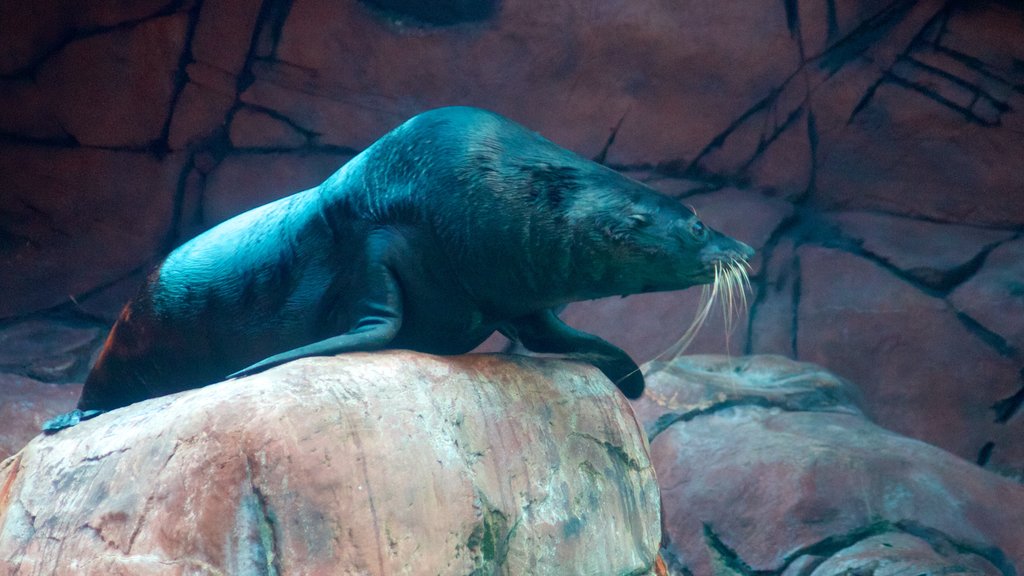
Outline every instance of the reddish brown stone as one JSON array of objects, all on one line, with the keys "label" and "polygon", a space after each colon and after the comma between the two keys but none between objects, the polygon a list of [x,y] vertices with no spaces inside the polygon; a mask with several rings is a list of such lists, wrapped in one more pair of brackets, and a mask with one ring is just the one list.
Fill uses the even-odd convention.
[{"label": "reddish brown stone", "polygon": [[306,137],[287,123],[268,114],[248,108],[242,108],[234,115],[230,128],[230,138],[233,145],[237,148],[271,148],[275,149],[290,148],[297,148],[306,144]]},{"label": "reddish brown stone", "polygon": [[796,356],[796,346],[794,330],[797,313],[796,291],[800,281],[800,271],[799,262],[795,257],[795,245],[791,239],[784,239],[773,247],[770,259],[764,270],[764,276],[758,284],[756,298],[751,298],[750,319],[750,336],[749,349],[751,353]]},{"label": "reddish brown stone", "polygon": [[945,224],[941,224],[880,214],[846,212],[835,217],[843,234],[860,243],[865,250],[920,281],[935,288],[947,288],[953,283],[960,281],[963,268],[987,248],[1012,236],[1011,232]]},{"label": "reddish brown stone", "polygon": [[979,457],[985,444],[994,442],[990,464],[1017,470],[1024,461],[1024,419],[997,424],[993,405],[1019,391],[1020,366],[993,348],[956,317],[956,311],[943,300],[927,295],[867,261],[841,251],[805,246],[798,250],[801,274],[797,344],[798,358],[819,364],[857,383],[863,390],[868,414],[883,426],[944,448],[971,461]]},{"label": "reddish brown stone", "polygon": [[244,211],[280,198],[318,185],[343,165],[351,156],[327,153],[304,153],[300,155],[277,153],[240,153],[229,156],[211,173],[206,182],[202,210],[204,226],[210,227]]},{"label": "reddish brown stone", "polygon": [[[663,555],[676,573],[705,574],[762,573],[826,576],[846,574],[842,569],[874,566],[877,574],[928,573],[1013,574],[1024,568],[1024,545],[1018,530],[1024,519],[1024,485],[985,471],[942,450],[882,429],[853,412],[838,409],[846,403],[834,397],[837,379],[822,376],[819,368],[774,359],[767,363],[756,359],[699,359],[696,368],[681,364],[669,369],[652,367],[648,374],[654,401],[662,399],[685,411],[665,422],[663,413],[641,409],[639,413],[670,425],[651,440],[652,456],[662,488],[666,545]],[[956,572],[956,566],[966,566],[976,571]],[[814,392],[818,380],[826,384]],[[738,363],[740,371],[728,369]]]},{"label": "reddish brown stone", "polygon": [[101,574],[264,573],[289,574],[484,574],[652,574],[660,540],[658,488],[642,433],[626,401],[598,371],[580,364],[477,355],[443,359],[404,351],[302,360],[255,376],[132,405],[51,436],[39,437],[0,468],[0,561],[24,574]]},{"label": "reddish brown stone", "polygon": [[877,88],[867,105],[859,111],[839,138],[829,138],[822,148],[815,198],[826,205],[850,209],[871,209],[943,221],[994,226],[1011,226],[1024,223],[1024,188],[1018,184],[1024,180],[1024,165],[1002,160],[1021,155],[1024,145],[1019,135],[969,121],[963,113],[914,90],[887,81]]},{"label": "reddish brown stone", "polygon": [[770,145],[750,163],[747,172],[751,180],[759,186],[767,189],[784,198],[796,198],[807,191],[811,176],[812,158],[812,151],[809,138],[808,115],[802,111],[799,117],[786,127]]},{"label": "reddish brown stone", "polygon": [[[129,2],[114,0],[102,0],[76,3],[71,5],[55,0],[41,0],[32,2],[6,2],[0,5],[0,25],[5,31],[0,37],[0,74],[9,74],[29,68],[58,46],[63,39],[74,34],[83,34],[99,28],[108,27],[146,18],[155,14],[169,5],[167,0],[144,0]],[[185,8],[192,2],[185,2]]]},{"label": "reddish brown stone", "polygon": [[[621,118],[622,123],[608,159],[621,164],[691,158],[769,90],[779,85],[798,65],[796,46],[786,28],[784,11],[774,4],[759,10],[730,10],[722,4],[696,9],[644,2],[580,10],[569,2],[548,3],[543,11],[527,4],[504,4],[493,22],[454,41],[450,30],[408,30],[377,17],[358,4],[307,0],[293,3],[275,55],[287,64],[256,71],[257,82],[243,99],[279,111],[304,128],[324,135],[324,142],[362,148],[401,118],[434,106],[463,103],[487,107],[537,129],[555,141],[590,157],[598,153]],[[363,58],[338,58],[337,54],[363,54]],[[745,30],[744,35],[719,32],[724,30]]]},{"label": "reddish brown stone", "polygon": [[[74,408],[82,388],[80,384],[48,384],[15,374],[0,373],[0,394],[4,400],[0,404],[0,462],[18,451],[40,432],[42,423],[55,415],[66,412]],[[0,487],[0,502],[4,501],[5,491]],[[3,516],[0,511],[0,523]]]},{"label": "reddish brown stone", "polygon": [[726,405],[746,405],[769,406],[792,411],[834,412],[861,415],[859,390],[853,385],[816,365],[798,362],[776,355],[733,356],[717,355],[688,355],[669,361],[652,361],[643,366],[648,386],[643,396],[633,404],[636,415],[644,425],[649,437],[653,438],[675,423],[688,420]]},{"label": "reddish brown stone", "polygon": [[0,372],[17,373],[48,382],[83,381],[91,353],[99,346],[100,329],[77,327],[60,321],[36,319],[24,321],[0,328]]},{"label": "reddish brown stone", "polygon": [[[881,535],[869,537],[841,551],[814,568],[809,576],[829,576],[841,574],[858,574],[869,573],[876,576],[894,576],[902,574],[959,574],[985,576],[1004,576],[1004,572],[980,555],[966,550],[958,550],[955,545],[946,545],[939,539],[933,544],[915,536],[901,532],[890,532]],[[782,576],[791,576],[788,571]]]},{"label": "reddish brown stone", "polygon": [[188,24],[188,14],[179,13],[171,16],[157,18],[127,29],[119,29],[73,42],[47,61],[36,77],[50,108],[62,127],[83,145],[109,147],[134,147],[145,146],[160,138],[169,115]]},{"label": "reddish brown stone", "polygon": [[166,236],[182,159],[172,155],[160,160],[145,154],[89,149],[64,149],[47,147],[7,145],[0,157],[0,174],[4,174],[5,187],[0,199],[0,281],[0,319],[57,305],[112,281],[139,267],[157,252]]},{"label": "reddish brown stone", "polygon": [[43,91],[33,79],[17,78],[19,79],[0,79],[0,133],[36,139],[58,141],[67,139],[67,135],[56,118],[51,114],[46,104]]},{"label": "reddish brown stone", "polygon": [[252,41],[252,37],[261,6],[260,2],[241,2],[230,0],[204,0],[199,13],[198,20],[191,45],[191,55],[198,62],[220,70],[232,77],[237,77],[244,67]]},{"label": "reddish brown stone", "polygon": [[990,253],[979,271],[951,294],[950,301],[957,309],[965,313],[989,330],[997,334],[1019,350],[1024,350],[1024,275],[1024,240],[1019,239],[998,247]]},{"label": "reddish brown stone", "polygon": [[238,80],[218,69],[194,61],[186,68],[189,79],[177,101],[169,128],[168,144],[171,149],[176,150],[184,148],[214,134],[217,130],[223,128],[229,111],[236,101],[235,85]]}]

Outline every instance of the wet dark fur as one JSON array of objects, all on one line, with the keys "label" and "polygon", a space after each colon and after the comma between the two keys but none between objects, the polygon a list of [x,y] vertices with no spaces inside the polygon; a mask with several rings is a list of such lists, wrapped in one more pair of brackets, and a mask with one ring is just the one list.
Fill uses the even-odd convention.
[{"label": "wet dark fur", "polygon": [[550,309],[572,301],[657,290],[674,290],[711,281],[712,263],[723,258],[744,259],[753,252],[747,246],[703,227],[690,210],[615,172],[569,152],[498,115],[470,108],[445,108],[421,114],[386,135],[319,186],[253,210],[224,223],[178,248],[152,273],[136,298],[125,307],[86,383],[78,407],[83,410],[103,410],[253,372],[300,357],[397,347],[438,354],[468,353],[498,329],[535,351],[562,354],[598,365],[631,399],[643,393],[643,377],[628,356],[613,345],[562,324]]}]

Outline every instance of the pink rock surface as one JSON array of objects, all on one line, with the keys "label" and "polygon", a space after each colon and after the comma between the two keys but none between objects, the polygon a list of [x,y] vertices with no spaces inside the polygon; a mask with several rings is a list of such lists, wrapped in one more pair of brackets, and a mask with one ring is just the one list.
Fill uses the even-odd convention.
[{"label": "pink rock surface", "polygon": [[172,220],[174,198],[182,160],[174,155],[159,160],[148,154],[85,148],[56,148],[27,145],[7,145],[0,157],[0,174],[4,175],[4,192],[0,197],[0,233],[5,241],[0,256],[0,319],[54,306],[117,279],[152,259],[166,237]]},{"label": "pink rock surface", "polygon": [[[380,18],[360,4],[303,0],[295,1],[283,26],[275,54],[279,62],[256,68],[256,83],[242,95],[244,101],[276,109],[307,129],[323,134],[324,142],[359,148],[368,144],[387,126],[425,108],[448,104],[475,104],[514,117],[562,144],[590,156],[597,154],[620,119],[622,124],[608,160],[617,163],[653,162],[692,157],[730,122],[796,69],[799,58],[782,10],[772,6],[735,10],[724,4],[680,5],[651,2],[619,2],[583,8],[567,1],[549,2],[541,10],[529,3],[504,3],[493,21],[460,35],[456,29],[409,29]],[[343,58],[338,54],[362,54],[362,58]]]},{"label": "pink rock surface", "polygon": [[318,185],[345,163],[351,156],[334,153],[315,153],[296,156],[274,152],[264,153],[240,153],[228,157],[215,168],[206,179],[202,209],[202,221],[205,227],[212,226],[244,211],[280,198]]},{"label": "pink rock surface", "polygon": [[480,355],[444,359],[404,352],[304,359],[259,375],[131,405],[52,436],[40,437],[0,467],[0,564],[24,574],[182,574],[186,573],[367,574],[466,574],[470,572],[524,574],[646,574],[653,569],[660,539],[658,491],[645,440],[625,399],[593,368],[556,361]]},{"label": "pink rock surface", "polygon": [[75,4],[72,8],[59,0],[42,0],[38,2],[27,3],[13,2],[0,5],[0,22],[4,23],[5,32],[0,40],[0,74],[8,74],[30,68],[60,44],[66,37],[114,26],[128,24],[154,16],[167,6],[167,0],[143,0],[126,3],[115,0],[99,0]]},{"label": "pink rock surface", "polygon": [[649,430],[654,430],[650,449],[663,494],[666,537],[664,556],[676,573],[705,574],[783,573],[787,575],[836,576],[842,574],[1014,574],[1024,568],[1024,544],[1019,531],[1024,518],[1024,487],[930,445],[892,433],[867,421],[851,406],[849,385],[815,367],[775,357],[681,359],[676,365],[647,367],[651,394],[637,409]]},{"label": "pink rock surface", "polygon": [[1024,350],[1024,265],[1024,239],[1019,239],[996,248],[987,257],[981,269],[969,280],[952,293],[950,300],[957,309],[967,314],[988,329],[997,334],[1019,350]]},{"label": "pink rock surface", "polygon": [[0,328],[0,372],[20,372],[27,376],[49,382],[84,381],[86,369],[93,352],[99,347],[102,331],[94,327],[76,326],[55,321],[28,320]]},{"label": "pink rock surface", "polygon": [[108,34],[93,36],[72,43],[46,62],[38,74],[37,80],[53,114],[67,132],[83,145],[106,147],[144,147],[159,139],[170,114],[176,79],[188,24],[187,15],[182,13],[151,20],[126,30],[119,29]]},{"label": "pink rock surface", "polygon": [[843,233],[861,244],[863,249],[929,286],[948,288],[950,284],[961,281],[965,267],[985,250],[1012,237],[1012,232],[929,222],[886,215],[855,212],[845,212],[835,217]]},{"label": "pink rock surface", "polygon": [[56,415],[73,409],[81,392],[81,384],[49,384],[26,377],[7,373],[0,373],[0,387],[3,391],[3,400],[0,405],[0,462],[22,449],[33,438],[38,435],[43,422]]},{"label": "pink rock surface", "polygon": [[800,359],[825,366],[858,384],[864,392],[867,413],[878,423],[899,432],[943,447],[964,458],[975,461],[987,443],[993,442],[992,465],[1013,467],[1024,459],[1024,447],[1020,441],[1024,430],[1024,419],[999,424],[992,406],[1020,390],[1020,366],[1010,358],[1002,355],[957,318],[956,311],[945,301],[915,289],[874,264],[845,252],[804,246],[798,251],[802,275],[797,342]]}]

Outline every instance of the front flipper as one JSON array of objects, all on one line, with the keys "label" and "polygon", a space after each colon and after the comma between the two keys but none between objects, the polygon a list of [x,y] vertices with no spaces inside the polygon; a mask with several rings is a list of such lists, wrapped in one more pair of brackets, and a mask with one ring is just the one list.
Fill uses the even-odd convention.
[{"label": "front flipper", "polygon": [[72,427],[85,420],[93,418],[107,411],[104,410],[87,410],[75,409],[73,411],[59,415],[45,422],[42,426],[42,431],[48,435],[53,434],[63,429]]},{"label": "front flipper", "polygon": [[359,305],[356,311],[360,318],[348,332],[280,353],[269,357],[246,368],[229,375],[228,379],[250,375],[300,358],[314,356],[329,356],[347,352],[379,350],[386,347],[396,336],[402,323],[402,297],[396,278],[384,261],[385,248],[375,253],[371,251],[370,264],[365,277],[367,283],[361,296],[353,296],[359,298]]},{"label": "front flipper", "polygon": [[596,336],[572,328],[559,319],[552,310],[548,309],[512,320],[502,332],[511,339],[519,340],[527,349],[535,352],[561,354],[570,359],[582,361],[593,365],[599,369],[618,387],[627,398],[636,399],[642,395],[644,388],[644,378],[638,366],[625,352],[612,344]]}]

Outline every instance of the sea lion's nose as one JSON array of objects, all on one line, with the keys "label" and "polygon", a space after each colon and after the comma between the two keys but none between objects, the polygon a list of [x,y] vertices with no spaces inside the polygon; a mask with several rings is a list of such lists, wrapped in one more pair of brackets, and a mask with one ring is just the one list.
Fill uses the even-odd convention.
[{"label": "sea lion's nose", "polygon": [[755,254],[755,250],[750,246],[740,241],[736,241],[737,246],[736,250],[739,256],[744,260],[748,260],[752,258]]},{"label": "sea lion's nose", "polygon": [[754,256],[755,252],[750,246],[740,241],[732,239],[720,234],[718,234],[714,240],[704,249],[702,256],[704,262],[743,260],[748,260]]}]

